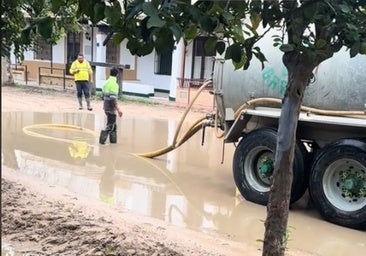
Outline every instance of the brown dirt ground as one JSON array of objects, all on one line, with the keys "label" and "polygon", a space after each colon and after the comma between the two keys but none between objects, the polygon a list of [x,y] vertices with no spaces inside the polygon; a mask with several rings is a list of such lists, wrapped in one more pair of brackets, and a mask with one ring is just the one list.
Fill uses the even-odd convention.
[{"label": "brown dirt ground", "polygon": [[[1,200],[2,242],[10,243],[12,247],[25,255],[117,255],[176,256],[180,255],[235,256],[241,255],[251,256],[262,254],[258,249],[234,242],[222,237],[209,235],[176,227],[159,220],[134,214],[100,202],[93,202],[59,187],[46,187],[7,168],[2,165]],[[52,90],[43,88],[26,86],[28,87],[2,87],[2,112],[13,111],[63,112],[79,112],[74,91]],[[121,102],[121,106],[125,117],[139,115],[151,118],[174,119],[180,120],[185,110],[185,106],[178,106],[174,103],[168,102],[157,104],[146,104],[126,102]],[[194,108],[186,118],[195,121],[211,110],[202,108]],[[101,101],[92,100],[93,113],[103,113]],[[287,254],[303,256],[308,254],[292,250]]]}]

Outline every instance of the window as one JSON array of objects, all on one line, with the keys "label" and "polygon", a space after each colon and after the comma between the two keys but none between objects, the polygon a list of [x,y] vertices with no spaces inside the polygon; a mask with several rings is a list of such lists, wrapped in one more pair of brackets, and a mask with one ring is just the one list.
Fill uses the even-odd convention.
[{"label": "window", "polygon": [[192,70],[192,78],[207,79],[211,78],[212,77],[214,62],[215,51],[210,52],[206,52],[204,46],[208,38],[209,37],[198,37],[194,42]]},{"label": "window", "polygon": [[67,61],[66,68],[67,74],[69,74],[69,70],[73,61],[75,61],[79,52],[80,52],[80,48],[81,34],[79,33],[68,33],[67,36]]},{"label": "window", "polygon": [[154,69],[155,74],[166,75],[171,75],[172,65],[172,51],[168,51],[170,52],[161,53],[161,54],[156,53],[155,58],[155,71]]},{"label": "window", "polygon": [[52,58],[52,45],[48,43],[43,39],[42,38],[38,38],[35,43],[35,49],[34,54],[35,52],[35,59],[40,60],[51,60]]},{"label": "window", "polygon": [[108,40],[107,44],[106,45],[106,62],[109,63],[119,64],[119,58],[120,50],[120,46],[114,43],[113,40]]},{"label": "window", "polygon": [[67,36],[67,61],[68,63],[72,63],[75,59],[76,61],[77,56],[80,51],[80,37],[81,37],[79,33],[68,33]]}]

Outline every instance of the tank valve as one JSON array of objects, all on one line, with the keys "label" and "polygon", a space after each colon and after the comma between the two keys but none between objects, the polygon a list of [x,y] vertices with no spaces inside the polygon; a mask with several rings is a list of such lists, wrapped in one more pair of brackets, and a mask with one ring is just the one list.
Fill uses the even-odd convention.
[{"label": "tank valve", "polygon": [[209,114],[206,114],[206,120],[203,124],[204,128],[206,126],[214,127],[215,118],[215,114],[211,113],[207,113]]}]

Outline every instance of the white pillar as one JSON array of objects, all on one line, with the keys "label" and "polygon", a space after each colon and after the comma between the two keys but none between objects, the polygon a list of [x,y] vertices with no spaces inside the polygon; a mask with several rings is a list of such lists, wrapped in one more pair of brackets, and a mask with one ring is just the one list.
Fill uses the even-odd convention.
[{"label": "white pillar", "polygon": [[169,98],[175,100],[176,98],[176,91],[177,85],[178,83],[177,78],[182,76],[183,63],[184,57],[184,45],[183,40],[179,40],[181,41],[176,45],[176,49],[173,51],[172,60],[172,68],[169,92]]},{"label": "white pillar", "polygon": [[[107,35],[101,34],[97,34],[96,37],[96,56],[94,56],[94,61],[96,62],[100,62],[105,63],[106,61],[106,46],[103,46],[103,41],[105,40],[106,36]],[[104,67],[96,66],[95,73],[95,85],[97,89],[101,89],[106,79],[106,74],[105,76],[106,68]]]}]

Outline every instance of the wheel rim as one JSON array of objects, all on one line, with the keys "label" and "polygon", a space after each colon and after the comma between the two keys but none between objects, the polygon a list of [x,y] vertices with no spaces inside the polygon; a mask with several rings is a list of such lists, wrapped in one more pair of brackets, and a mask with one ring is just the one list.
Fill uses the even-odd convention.
[{"label": "wheel rim", "polygon": [[256,190],[260,192],[267,192],[270,190],[271,180],[272,175],[274,166],[274,154],[269,148],[265,147],[256,147],[248,153],[246,158],[244,162],[244,171],[248,181],[251,186]]},{"label": "wheel rim", "polygon": [[353,159],[344,158],[335,161],[328,166],[323,177],[323,190],[327,198],[332,205],[343,211],[347,211],[349,212],[356,211],[366,206],[366,167],[359,162]]}]

